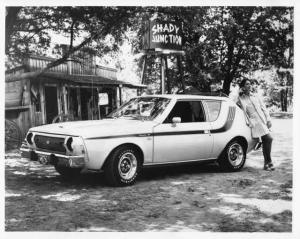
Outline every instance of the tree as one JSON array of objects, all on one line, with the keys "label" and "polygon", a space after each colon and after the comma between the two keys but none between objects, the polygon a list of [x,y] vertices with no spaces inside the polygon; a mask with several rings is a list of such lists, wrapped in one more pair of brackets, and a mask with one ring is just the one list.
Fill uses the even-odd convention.
[{"label": "tree", "polygon": [[293,66],[294,68],[293,60],[294,56],[293,49],[294,45],[293,38],[293,8],[272,8],[268,9],[273,15],[270,22],[271,26],[268,34],[273,36],[271,38],[267,39],[265,43],[262,47],[263,54],[263,65],[273,67],[269,70],[272,80],[260,79],[260,81],[266,93],[269,102],[278,106],[283,111],[287,111],[289,106],[292,105],[293,89]]},{"label": "tree", "polygon": [[[70,40],[69,49],[57,60],[51,63],[44,69],[41,72],[65,62],[72,54],[86,46],[92,44],[96,53],[102,55],[105,51],[112,50],[116,50],[118,46],[118,42],[122,41],[122,35],[130,24],[130,20],[137,8],[131,7],[43,7],[8,7],[6,17],[6,45],[7,67],[13,66],[12,62],[19,64],[25,56],[34,53],[43,55],[50,46],[51,38],[50,31],[60,34],[70,36]],[[108,34],[114,35],[115,43],[108,50],[101,42]],[[74,40],[77,38],[82,38],[82,34],[86,35],[78,45],[74,46]]]},{"label": "tree", "polygon": [[[223,84],[222,91],[229,95],[231,83],[243,77],[246,73],[274,65],[274,62],[281,56],[275,53],[282,46],[278,43],[278,39],[284,35],[283,28],[274,26],[274,19],[280,23],[285,22],[284,17],[287,11],[293,11],[289,8],[279,8],[247,7],[213,7],[208,10],[204,23],[198,30],[202,36],[198,40],[192,47],[188,46],[187,52],[189,53],[187,58],[188,64],[191,68],[190,73],[197,67],[198,69],[198,75],[201,74],[207,77],[211,83],[221,81]],[[269,42],[275,42],[273,48],[265,47]],[[292,36],[289,40],[293,41]]]},{"label": "tree", "polygon": [[[279,49],[287,49],[282,46],[287,44],[282,39],[288,31],[291,32],[293,21],[292,17],[287,21],[286,16],[294,10],[292,8],[282,7],[176,7],[149,7],[142,10],[136,18],[137,24],[134,26],[141,37],[144,33],[145,29],[141,27],[143,22],[148,20],[152,17],[162,20],[171,19],[183,21],[184,31],[184,45],[185,55],[183,64],[185,73],[185,83],[195,87],[201,91],[210,91],[214,88],[229,94],[231,84],[236,82],[250,72],[271,67],[277,62],[277,67],[281,67],[285,64],[279,60],[285,51],[282,53],[278,54]],[[133,43],[138,51],[142,48],[141,39],[136,39],[137,43]],[[176,69],[171,67],[169,74],[174,76],[178,79],[179,75],[176,76]],[[289,44],[291,45],[293,41],[293,36],[289,32]],[[151,73],[157,76],[159,68]],[[294,61],[291,57],[290,62]],[[147,78],[151,77],[148,73]]]},{"label": "tree", "polygon": [[[284,13],[280,8],[271,9],[271,11],[275,12],[273,20],[273,34],[275,36],[273,41],[268,41],[265,47],[266,55],[266,60],[269,61],[269,65],[274,65],[277,69],[277,81],[274,81],[277,83],[276,90],[280,92],[280,100],[281,110],[285,112],[288,110],[288,107],[291,103],[291,99],[293,95],[293,69],[294,65],[293,60],[294,56],[293,27],[293,8],[288,8],[284,9]],[[279,10],[281,14],[276,14]]]},{"label": "tree", "polygon": [[[140,52],[142,48],[142,37],[145,31],[144,23],[153,17],[163,20],[170,19],[182,21],[184,28],[184,44],[183,49],[186,53],[183,62],[185,84],[193,86],[202,91],[211,91],[214,87],[229,95],[231,84],[236,82],[251,72],[272,67],[283,68],[286,73],[282,75],[282,82],[289,82],[287,86],[292,86],[293,77],[290,72],[293,67],[293,8],[287,7],[21,7],[7,8],[6,23],[6,51],[7,59],[17,62],[25,55],[32,53],[44,54],[49,47],[51,39],[50,30],[70,37],[70,48],[56,61],[51,63],[47,68],[63,63],[70,55],[88,45],[100,56],[110,51],[117,51],[127,29],[137,32],[137,37],[130,41],[136,52]],[[172,87],[178,86],[180,75],[175,65],[177,59],[173,55],[169,60],[174,63],[170,65],[168,73]],[[159,67],[146,72],[146,76],[153,81],[157,81],[159,74]],[[103,39],[108,35],[112,36],[114,43],[109,46],[104,44]],[[82,37],[82,42],[74,47],[74,40]],[[152,62],[153,65],[158,66],[159,62]],[[139,62],[140,69],[143,63]]]}]

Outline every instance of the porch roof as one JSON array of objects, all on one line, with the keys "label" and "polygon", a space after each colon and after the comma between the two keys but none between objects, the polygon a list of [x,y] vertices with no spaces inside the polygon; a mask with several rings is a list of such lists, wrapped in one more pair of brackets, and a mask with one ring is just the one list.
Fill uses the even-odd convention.
[{"label": "porch roof", "polygon": [[138,89],[139,88],[146,88],[146,85],[140,84],[131,83],[114,79],[111,79],[100,76],[92,75],[81,75],[69,74],[53,72],[45,72],[41,73],[37,71],[38,72],[28,72],[14,75],[6,76],[4,81],[8,82],[22,80],[27,79],[34,80],[40,80],[44,82],[50,81],[53,82],[61,82],[67,84],[73,84],[85,86],[104,86],[102,85],[111,86],[119,86]]}]

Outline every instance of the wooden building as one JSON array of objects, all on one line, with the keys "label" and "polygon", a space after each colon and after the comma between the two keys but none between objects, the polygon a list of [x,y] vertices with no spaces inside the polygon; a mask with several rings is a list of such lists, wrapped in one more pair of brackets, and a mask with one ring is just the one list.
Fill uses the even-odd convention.
[{"label": "wooden building", "polygon": [[[52,58],[37,56],[32,56],[25,60],[23,65],[5,72],[5,127],[6,141],[12,136],[12,141],[23,138],[30,127],[56,122],[70,120],[87,120],[100,119],[119,106],[122,102],[122,88],[125,87],[136,89],[144,88],[144,85],[138,85],[117,80],[116,71],[115,69],[99,66],[94,63],[94,59],[89,58],[89,62],[83,62],[70,60],[45,72],[41,73],[39,71],[47,66],[49,62],[56,60]],[[102,95],[105,99],[106,103],[102,104],[101,99]],[[19,128],[19,132],[16,132],[15,128]]]}]

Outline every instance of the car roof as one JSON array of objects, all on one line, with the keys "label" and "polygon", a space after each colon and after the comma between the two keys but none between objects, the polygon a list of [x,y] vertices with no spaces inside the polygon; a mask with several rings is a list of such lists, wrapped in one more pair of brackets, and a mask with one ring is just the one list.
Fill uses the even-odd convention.
[{"label": "car roof", "polygon": [[156,94],[152,95],[143,95],[139,97],[159,97],[173,99],[179,100],[182,99],[202,99],[221,100],[228,101],[229,99],[228,97],[220,96],[215,96],[199,95],[181,94]]}]

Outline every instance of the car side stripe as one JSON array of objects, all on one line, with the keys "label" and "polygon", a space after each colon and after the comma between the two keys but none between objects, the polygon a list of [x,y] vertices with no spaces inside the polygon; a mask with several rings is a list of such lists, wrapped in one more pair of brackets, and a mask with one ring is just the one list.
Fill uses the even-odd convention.
[{"label": "car side stripe", "polygon": [[220,133],[228,131],[232,126],[233,122],[235,117],[236,109],[234,106],[230,106],[229,109],[229,110],[226,122],[225,123],[223,126],[217,129],[213,129],[212,128],[211,133]]},{"label": "car side stripe", "polygon": [[155,136],[162,136],[177,135],[182,135],[197,134],[203,134],[206,132],[203,130],[198,130],[196,131],[189,131],[173,132],[157,132],[152,135]]},{"label": "car side stripe", "polygon": [[183,135],[200,134],[205,134],[205,131],[203,130],[198,130],[196,131],[191,131],[171,132],[163,132],[149,133],[133,134],[119,135],[109,136],[105,136],[85,138],[87,140],[104,139],[118,138],[135,137],[143,137],[158,136],[162,136],[179,135]]},{"label": "car side stripe", "polygon": [[147,133],[144,133],[140,134],[130,134],[122,135],[106,136],[94,137],[84,138],[87,140],[105,139],[120,138],[136,137],[146,137],[153,136],[153,134],[152,133],[148,134]]}]

